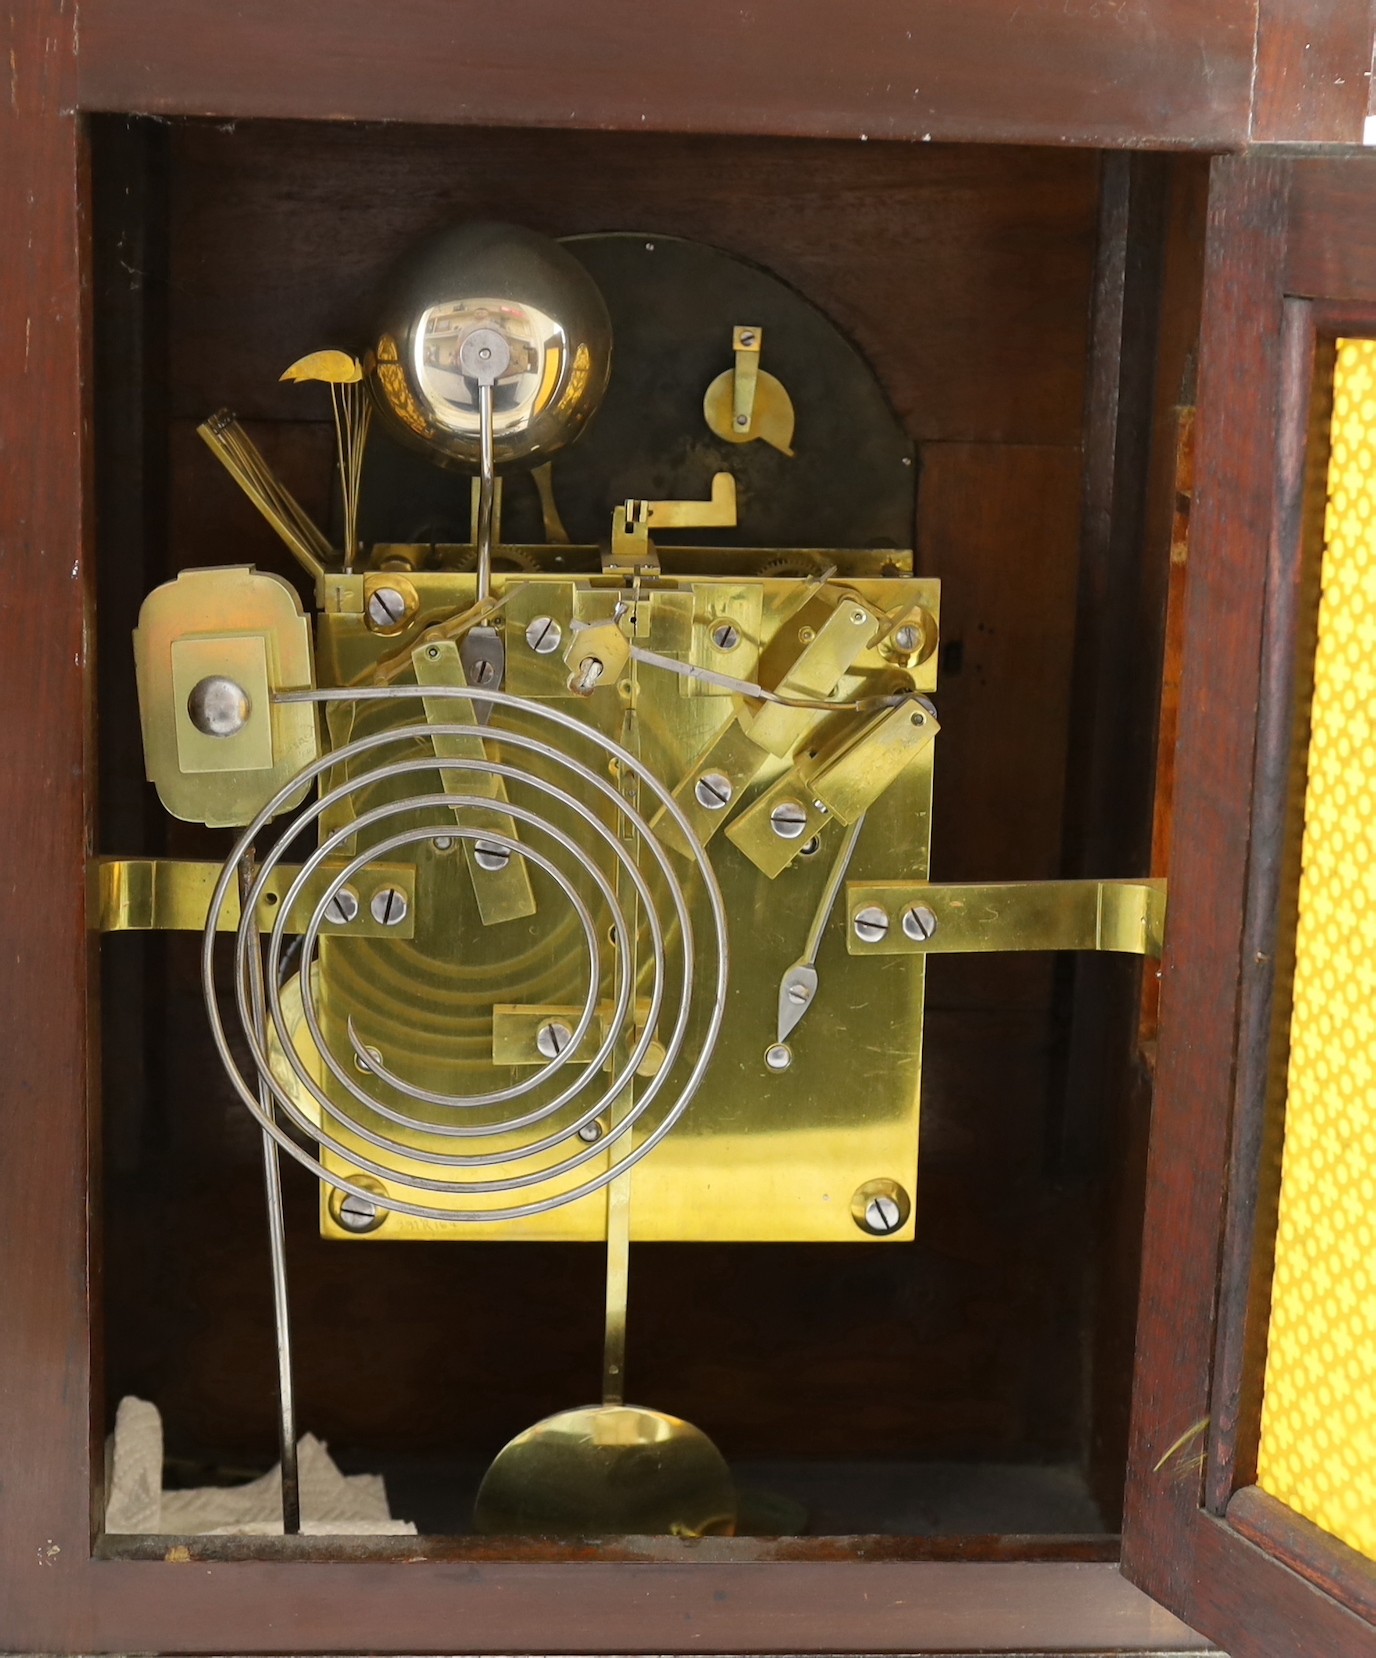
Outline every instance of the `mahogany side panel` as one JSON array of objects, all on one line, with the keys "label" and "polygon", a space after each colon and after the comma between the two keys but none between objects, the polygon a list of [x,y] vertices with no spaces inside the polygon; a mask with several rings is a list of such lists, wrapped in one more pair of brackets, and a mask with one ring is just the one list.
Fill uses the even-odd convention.
[{"label": "mahogany side panel", "polygon": [[441,0],[307,0],[243,0],[230,9],[212,0],[82,0],[80,99],[84,108],[155,113],[614,128],[631,131],[704,131],[859,138],[1011,140],[1026,143],[1226,147],[1246,140],[1249,122],[1256,0],[1221,5],[1215,0],[1020,0],[876,0],[841,17],[825,0],[658,0],[653,6],[594,0],[574,8],[555,0],[513,0],[498,13]]}]

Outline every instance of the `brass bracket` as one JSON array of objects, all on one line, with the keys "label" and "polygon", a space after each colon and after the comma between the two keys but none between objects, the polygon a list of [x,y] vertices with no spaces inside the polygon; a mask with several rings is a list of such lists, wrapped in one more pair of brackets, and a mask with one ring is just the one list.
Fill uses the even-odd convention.
[{"label": "brass bracket", "polygon": [[735,480],[730,472],[720,471],[713,475],[710,498],[706,501],[668,500],[658,501],[631,499],[614,510],[610,557],[604,566],[607,571],[634,571],[658,568],[658,560],[648,531],[695,528],[734,527],[737,522],[737,500]]},{"label": "brass bracket", "polygon": [[848,951],[857,956],[1032,951],[1107,951],[1159,957],[1163,946],[1167,884],[1161,880],[1085,880],[975,884],[933,884],[909,882],[855,881],[846,884]]},{"label": "brass bracket", "polygon": [[736,327],[733,331],[733,349],[735,356],[733,395],[733,423],[737,427],[748,431],[753,419],[763,332],[762,328]]},{"label": "brass bracket", "polygon": [[[485,859],[482,843],[465,837],[463,845],[482,923],[489,926],[534,915],[536,904],[525,859],[494,841]],[[475,762],[473,772],[447,766],[440,774],[445,794],[490,798],[494,805],[489,815],[492,832],[510,842],[518,839],[514,818],[500,809],[508,802],[504,778],[480,769],[487,756],[482,738],[437,734],[432,739],[437,757]],[[416,647],[411,656],[419,686],[460,687],[468,683],[459,648],[451,641],[437,639]],[[475,718],[472,700],[448,697],[424,697],[423,706],[428,724],[468,723]],[[461,822],[470,808],[455,808]]]},{"label": "brass bracket", "polygon": [[[102,857],[92,860],[89,869],[89,915],[92,928],[102,933],[136,931],[203,931],[223,865],[207,860]],[[359,871],[349,882],[359,902],[353,920],[327,921],[321,927],[322,936],[413,938],[416,909],[416,867],[408,864],[376,862]],[[283,929],[290,934],[302,933],[323,889],[348,859],[329,859],[317,869],[294,904]],[[302,866],[280,864],[270,874],[259,909],[258,930],[267,932]],[[405,894],[406,910],[402,921],[386,924],[375,919],[370,908],[374,894],[391,887]],[[232,884],[219,915],[218,931],[234,931],[239,926],[240,908],[237,882]]]},{"label": "brass bracket", "polygon": [[[583,1010],[570,1005],[495,1004],[493,1008],[493,1063],[499,1066],[532,1066],[545,1064],[567,1044]],[[614,1010],[612,1002],[599,1003],[579,1054],[571,1056],[567,1063],[585,1066],[605,1039]],[[665,1054],[662,1044],[652,1040],[637,1073],[652,1078],[663,1065]],[[648,1000],[638,999],[635,1011],[635,1041],[640,1040],[649,1008]],[[603,1069],[612,1070],[614,1055],[608,1057]],[[539,1045],[543,1034],[547,1046]]]},{"label": "brass bracket", "polygon": [[761,438],[785,456],[793,457],[792,441],[796,415],[784,384],[760,367],[763,333],[761,326],[734,326],[732,334],[733,368],[718,376],[709,386],[704,398],[704,417],[711,432],[728,442],[745,443]]}]

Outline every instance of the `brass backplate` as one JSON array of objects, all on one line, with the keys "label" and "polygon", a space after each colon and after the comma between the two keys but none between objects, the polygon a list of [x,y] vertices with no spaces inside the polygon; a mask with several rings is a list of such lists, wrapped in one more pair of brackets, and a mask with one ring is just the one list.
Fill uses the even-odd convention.
[{"label": "brass backplate", "polygon": [[[685,1117],[635,1172],[632,1226],[636,1240],[888,1242],[912,1237],[911,1201],[903,1224],[882,1240],[857,1223],[852,1202],[862,1186],[891,1181],[911,1198],[916,1180],[924,970],[923,956],[857,957],[848,952],[844,895],[838,898],[817,954],[818,996],[790,1037],[791,1065],[778,1071],[765,1062],[775,1038],[781,978],[799,957],[845,830],[831,821],[772,879],[723,834],[709,849],[730,918],[731,973],[725,1020],[711,1068]],[[418,907],[411,940],[338,936],[321,943],[319,998],[326,1036],[336,1054],[350,1051],[345,1021],[413,1083],[441,1091],[478,1092],[515,1079],[533,1056],[516,1052],[538,1009],[576,1006],[582,998],[573,914],[534,869],[535,914],[484,926],[462,850],[425,844],[415,848]],[[792,578],[666,577],[632,591],[620,577],[512,573],[495,579],[510,693],[557,706],[619,741],[628,709],[634,707],[641,757],[672,790],[742,709],[738,697],[707,694],[672,672],[635,662],[620,681],[583,698],[569,695],[561,662],[528,646],[526,629],[537,616],[553,617],[564,631],[629,596],[636,610],[627,627],[650,651],[700,664],[712,660],[711,634],[722,618],[750,618],[759,635],[722,658],[730,674],[807,642],[803,604],[814,604],[819,586]],[[334,577],[316,636],[320,683],[364,684],[377,666],[474,601],[471,575],[417,572],[417,615],[403,636],[382,640],[366,626],[357,578]],[[848,879],[923,882],[927,877],[933,746],[928,744],[870,807]],[[368,1239],[480,1237],[596,1241],[605,1237],[606,1201],[596,1195],[528,1220],[449,1225],[390,1213]],[[906,577],[850,578],[838,585],[884,615],[919,606],[936,621],[937,583]],[[798,752],[759,753],[759,768],[733,804],[743,810],[827,737],[827,723],[857,718],[824,714],[800,733]],[[903,681],[876,636],[827,695],[840,702]],[[420,705],[376,702],[331,711],[333,744],[388,723],[422,720]],[[928,655],[906,675],[914,690],[933,689],[934,656]],[[417,1169],[442,1142],[416,1128]],[[350,1239],[322,1203],[321,1230],[331,1238]],[[494,1149],[501,1142],[477,1139],[464,1150]],[[501,757],[498,733],[483,741]],[[699,894],[694,927],[707,916]]]}]

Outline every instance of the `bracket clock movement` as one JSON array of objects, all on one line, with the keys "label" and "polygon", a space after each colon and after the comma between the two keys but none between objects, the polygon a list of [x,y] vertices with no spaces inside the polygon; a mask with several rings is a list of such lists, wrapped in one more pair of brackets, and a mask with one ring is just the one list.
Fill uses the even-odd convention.
[{"label": "bracket clock movement", "polygon": [[232,1089],[261,1135],[275,1286],[285,1529],[300,1527],[283,1180],[316,1181],[322,1236],[351,1251],[389,1240],[596,1242],[607,1252],[601,1396],[538,1422],[496,1453],[476,1499],[477,1530],[546,1536],[732,1532],[740,1520],[737,1487],[705,1424],[633,1404],[625,1379],[627,1283],[633,1243],[734,1241],[903,1249],[916,1232],[925,958],[941,952],[1093,949],[1159,955],[1166,902],[1159,881],[1113,880],[946,885],[929,882],[930,815],[940,729],[941,589],[913,566],[916,458],[871,366],[826,316],[763,269],[695,242],[618,233],[555,242],[511,226],[470,223],[448,230],[401,262],[366,338],[326,341],[283,373],[332,410],[338,508],[327,526],[306,514],[229,411],[211,414],[199,433],[295,556],[299,582],[250,567],[188,568],[146,596],[134,641],[145,766],[166,811],[223,837],[217,859],[106,858],[97,866],[101,928],[200,930],[204,1015]]}]

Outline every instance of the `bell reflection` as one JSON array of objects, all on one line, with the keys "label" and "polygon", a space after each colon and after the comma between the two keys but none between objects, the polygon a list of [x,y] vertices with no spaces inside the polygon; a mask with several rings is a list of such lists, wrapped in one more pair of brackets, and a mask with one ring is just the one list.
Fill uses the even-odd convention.
[{"label": "bell reflection", "polygon": [[493,329],[504,339],[509,352],[509,364],[494,385],[494,423],[497,433],[520,430],[548,405],[558,385],[567,348],[564,333],[556,321],[534,307],[512,307],[487,299],[466,303],[447,303],[433,307],[422,316],[418,337],[420,359],[415,372],[430,404],[444,411],[451,429],[478,432],[477,380],[466,374],[461,358],[462,344],[475,327]]},{"label": "bell reflection", "polygon": [[610,369],[611,332],[602,296],[580,263],[560,245],[515,227],[480,224],[449,233],[420,251],[403,269],[384,312],[373,365],[372,388],[385,422],[401,437],[442,463],[477,466],[480,441],[479,384],[488,377],[473,356],[473,342],[482,337],[504,361],[492,361],[494,461],[499,465],[547,459],[577,436],[600,402]]}]

